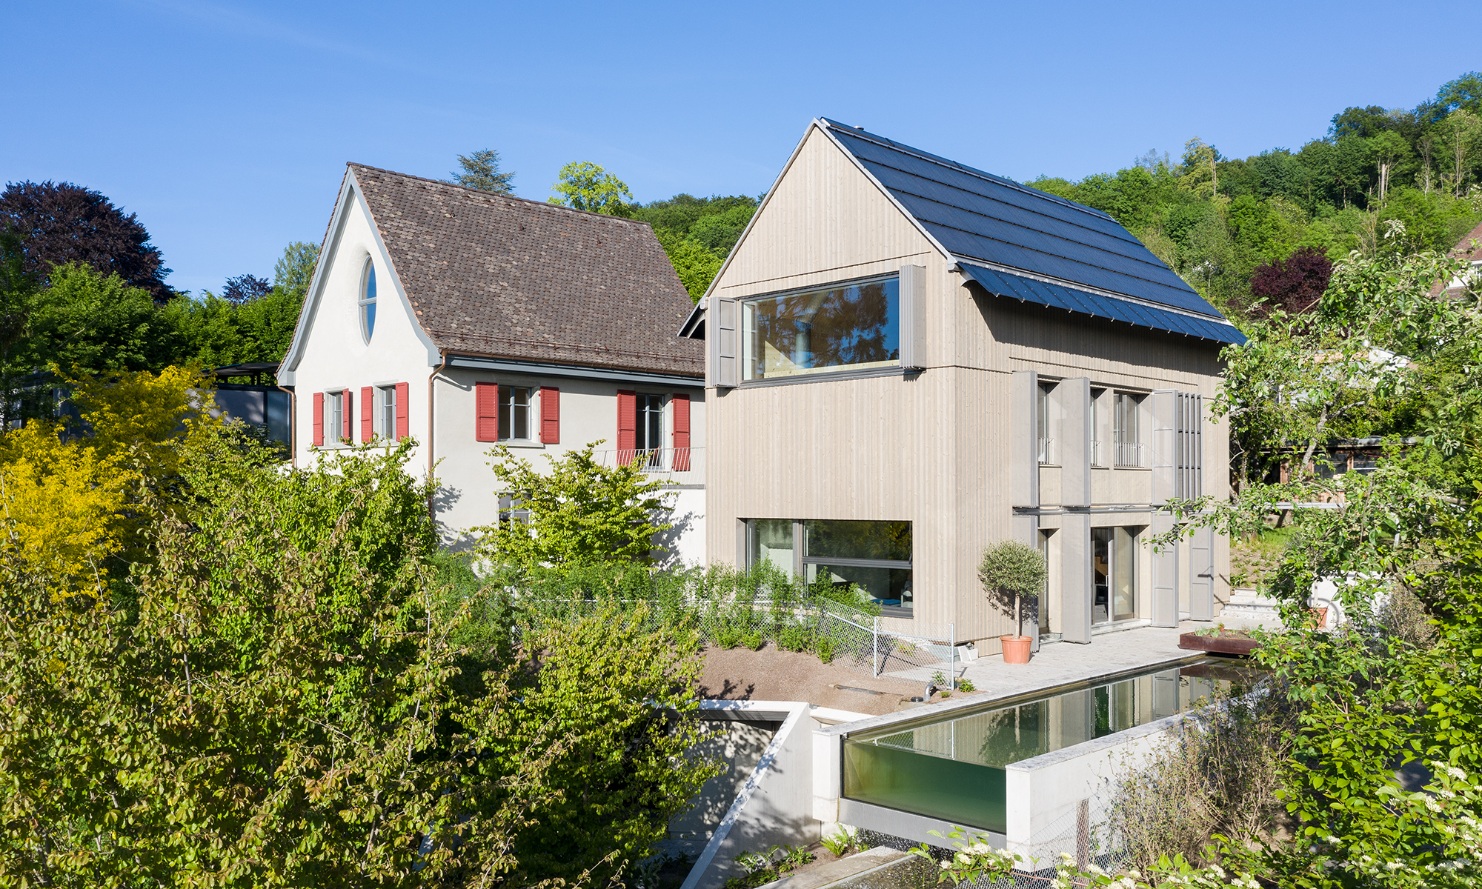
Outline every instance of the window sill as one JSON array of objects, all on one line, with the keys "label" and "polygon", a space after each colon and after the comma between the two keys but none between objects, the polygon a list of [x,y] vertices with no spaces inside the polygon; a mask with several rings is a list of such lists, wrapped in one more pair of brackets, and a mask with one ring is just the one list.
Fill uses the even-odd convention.
[{"label": "window sill", "polygon": [[543,442],[530,440],[516,440],[511,439],[489,442],[478,442],[481,444],[487,444],[491,446],[502,446],[514,449],[544,449],[546,446]]},{"label": "window sill", "polygon": [[1139,471],[1150,472],[1152,467],[1124,465],[1118,465],[1113,468],[1122,471]]},{"label": "window sill", "polygon": [[919,368],[906,369],[900,366],[893,367],[831,371],[812,374],[802,374],[773,379],[741,381],[735,388],[742,389],[761,388],[816,383],[828,381],[847,380],[894,376],[905,377],[908,373],[915,374],[920,372]]}]

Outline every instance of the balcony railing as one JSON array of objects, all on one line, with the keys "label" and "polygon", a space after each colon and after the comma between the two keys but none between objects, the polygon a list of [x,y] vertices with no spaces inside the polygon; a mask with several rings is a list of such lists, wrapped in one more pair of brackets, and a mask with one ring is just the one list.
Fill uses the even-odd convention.
[{"label": "balcony railing", "polygon": [[704,475],[704,448],[655,448],[651,449],[609,449],[594,451],[593,458],[601,465],[609,467],[624,465],[633,465],[650,474],[667,476],[676,481],[702,483]]},{"label": "balcony railing", "polygon": [[1140,468],[1144,467],[1143,458],[1143,449],[1141,443],[1118,441],[1115,445],[1115,462],[1117,467],[1126,468]]},{"label": "balcony railing", "polygon": [[1099,467],[1104,467],[1107,465],[1106,460],[1106,450],[1105,443],[1098,440],[1092,440],[1091,445],[1091,456],[1090,461],[1092,466]]},{"label": "balcony railing", "polygon": [[1037,441],[1037,447],[1038,463],[1042,465],[1053,465],[1055,462],[1055,440],[1051,438],[1039,438]]}]

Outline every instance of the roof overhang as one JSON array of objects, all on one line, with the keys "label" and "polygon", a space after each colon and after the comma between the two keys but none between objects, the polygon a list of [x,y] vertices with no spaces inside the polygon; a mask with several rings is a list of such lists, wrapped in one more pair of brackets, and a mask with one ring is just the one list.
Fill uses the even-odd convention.
[{"label": "roof overhang", "polygon": [[705,383],[702,375],[696,377],[625,370],[532,362],[474,356],[449,355],[446,361],[448,367],[540,376],[591,379],[647,385],[659,385],[692,388],[704,388]]},{"label": "roof overhang", "polygon": [[1167,332],[1223,344],[1243,345],[1247,339],[1235,326],[1222,317],[1187,312],[1120,294],[1096,291],[1055,280],[1028,275],[1021,271],[992,265],[979,260],[968,260],[957,258],[957,267],[965,277],[995,296],[1013,299],[1098,319],[1123,322],[1136,327]]}]

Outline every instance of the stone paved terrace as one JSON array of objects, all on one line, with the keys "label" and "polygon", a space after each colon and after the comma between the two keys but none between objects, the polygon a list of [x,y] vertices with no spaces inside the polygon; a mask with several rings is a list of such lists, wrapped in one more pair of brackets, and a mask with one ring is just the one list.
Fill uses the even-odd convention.
[{"label": "stone paved terrace", "polygon": [[[996,654],[966,663],[959,670],[959,679],[970,679],[977,690],[967,698],[975,702],[1013,696],[1038,690],[1197,656],[1201,653],[1178,648],[1179,634],[1215,627],[1215,623],[1185,621],[1179,628],[1139,627],[1096,634],[1089,644],[1054,642],[1043,645],[1027,665],[1008,665]],[[920,683],[923,689],[937,668],[921,667],[883,674],[889,677]]]}]

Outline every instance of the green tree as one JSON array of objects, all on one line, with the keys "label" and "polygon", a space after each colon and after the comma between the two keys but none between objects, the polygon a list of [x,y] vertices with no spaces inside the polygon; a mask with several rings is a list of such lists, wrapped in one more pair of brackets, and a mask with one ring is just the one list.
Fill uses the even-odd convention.
[{"label": "green tree", "polygon": [[978,578],[986,592],[1006,605],[1011,605],[1016,635],[1022,633],[1022,602],[1026,600],[1033,604],[1044,586],[1048,575],[1044,555],[1033,548],[1017,541],[1006,540],[990,546],[984,551],[978,570]]},{"label": "green tree", "polygon": [[697,301],[706,291],[723,263],[723,258],[697,241],[671,229],[655,229],[655,235],[674,268],[679,280],[693,300]]},{"label": "green tree", "polygon": [[448,182],[465,187],[497,194],[512,195],[514,172],[500,171],[500,153],[493,149],[482,149],[457,158],[461,171],[451,173]]},{"label": "green tree", "polygon": [[502,445],[490,451],[499,495],[511,498],[514,510],[528,510],[529,522],[516,521],[508,510],[497,525],[481,528],[480,552],[494,563],[529,569],[542,565],[559,567],[608,562],[653,564],[656,535],[672,527],[665,520],[666,511],[658,480],[646,476],[636,461],[612,467],[601,465],[594,457],[594,443],[551,460],[549,470],[543,472]]},{"label": "green tree", "polygon": [[301,299],[307,291],[317,264],[319,253],[319,246],[307,242],[295,241],[287,245],[274,267],[273,288],[277,290],[290,290],[298,293]]},{"label": "green tree", "polygon": [[[697,739],[694,640],[646,628],[642,611],[606,612],[561,627],[504,625],[495,647],[461,647],[476,604],[441,587],[433,565],[438,536],[425,507],[430,488],[407,475],[408,444],[386,453],[367,448],[309,469],[283,472],[275,458],[220,429],[185,450],[175,485],[159,490],[177,505],[152,524],[149,557],[112,581],[74,568],[69,596],[53,595],[53,562],[0,557],[0,751],[8,778],[0,786],[0,883],[55,886],[528,886],[559,877],[605,884],[650,849],[712,770],[686,754]],[[88,479],[109,474],[71,463],[57,481],[75,489],[78,515],[115,509]],[[15,513],[0,508],[0,548],[15,541]],[[109,551],[102,537],[92,553],[71,554],[62,566],[95,563]],[[8,466],[31,464],[28,447],[42,441],[26,432]],[[93,415],[99,435],[114,424],[106,415]]]},{"label": "green tree", "polygon": [[161,323],[150,292],[129,285],[116,274],[105,275],[85,263],[71,263],[52,268],[47,286],[33,294],[25,335],[16,353],[19,365],[35,368],[57,365],[65,370],[92,371],[139,370],[160,368],[170,346],[167,327]]},{"label": "green tree", "polygon": [[556,193],[548,202],[590,212],[619,216],[626,215],[632,199],[632,194],[625,183],[599,165],[588,162],[571,162],[562,167],[553,188]]}]

